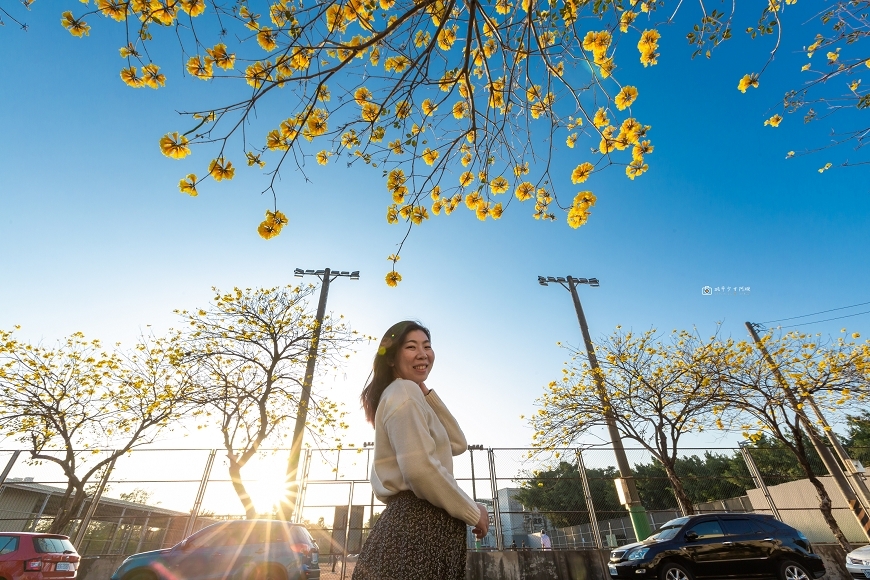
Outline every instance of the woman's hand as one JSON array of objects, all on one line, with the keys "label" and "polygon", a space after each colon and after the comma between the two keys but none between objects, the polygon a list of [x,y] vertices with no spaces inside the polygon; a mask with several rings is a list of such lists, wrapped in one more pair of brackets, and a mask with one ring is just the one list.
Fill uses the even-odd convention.
[{"label": "woman's hand", "polygon": [[489,523],[489,515],[485,506],[481,504],[477,504],[480,511],[480,517],[476,525],[472,531],[477,538],[481,539],[487,535]]}]

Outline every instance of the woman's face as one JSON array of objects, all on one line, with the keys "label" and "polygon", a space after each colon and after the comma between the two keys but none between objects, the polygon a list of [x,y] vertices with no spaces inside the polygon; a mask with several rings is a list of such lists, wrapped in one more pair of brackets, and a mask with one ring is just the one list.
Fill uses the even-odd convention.
[{"label": "woman's face", "polygon": [[407,334],[395,357],[394,364],[394,373],[396,377],[412,381],[419,384],[427,379],[435,360],[435,356],[429,338],[422,330],[413,330]]}]

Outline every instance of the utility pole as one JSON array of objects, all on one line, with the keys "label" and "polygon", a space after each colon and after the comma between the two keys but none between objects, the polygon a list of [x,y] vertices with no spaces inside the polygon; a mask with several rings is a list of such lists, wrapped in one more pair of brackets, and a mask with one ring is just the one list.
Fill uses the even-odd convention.
[{"label": "utility pole", "polygon": [[538,282],[545,287],[550,282],[556,282],[568,289],[571,294],[584,341],[588,359],[595,383],[604,411],[605,421],[613,448],[620,477],[615,482],[620,499],[628,510],[637,540],[641,541],[650,536],[652,532],[646,510],[642,504],[631,468],[626,455],[606,389],[589,332],[587,323],[577,291],[576,284],[588,284],[593,287],[599,287],[598,278],[550,277],[538,276]]},{"label": "utility pole", "polygon": [[867,512],[846,478],[842,469],[828,447],[821,441],[815,428],[799,405],[788,383],[756,332],[755,326],[750,322],[744,322],[753,340],[765,359],[783,391],[796,413],[817,453],[861,526],[866,538],[870,539],[870,516]]},{"label": "utility pole", "polygon": [[864,470],[860,463],[852,459],[829,424],[816,403],[812,395],[808,395],[807,400],[817,417],[827,437],[845,469],[847,477],[849,477],[851,486],[858,496],[866,510],[870,509],[870,490],[867,486],[862,474]]},{"label": "utility pole", "polygon": [[287,486],[287,495],[281,507],[283,519],[290,521],[297,509],[298,491],[298,469],[307,417],[307,413],[315,369],[321,331],[324,318],[330,282],[341,276],[348,277],[352,280],[359,280],[359,271],[352,272],[327,269],[321,270],[303,270],[298,268],[293,271],[296,277],[311,275],[317,276],[322,282],[321,289],[312,336],[309,347],[307,362],[294,429],[285,481]]}]

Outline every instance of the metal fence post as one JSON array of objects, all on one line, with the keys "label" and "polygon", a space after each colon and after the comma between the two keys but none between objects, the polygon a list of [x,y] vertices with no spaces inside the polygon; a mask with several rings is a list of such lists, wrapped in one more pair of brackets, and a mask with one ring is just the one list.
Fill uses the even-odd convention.
[{"label": "metal fence post", "polygon": [[188,537],[193,531],[194,527],[202,502],[216,454],[216,448],[210,451],[203,474],[193,508],[191,510],[191,514],[184,533],[184,538]]},{"label": "metal fence post", "polygon": [[492,448],[487,449],[492,494],[494,522],[495,528],[496,546],[499,551],[504,549],[502,526],[497,485],[497,481],[494,452]]},{"label": "metal fence post", "polygon": [[142,551],[142,546],[144,541],[147,534],[149,521],[151,515],[151,511],[148,511],[144,522],[140,528],[140,532],[137,546],[136,551],[137,553]]},{"label": "metal fence post", "polygon": [[301,475],[298,487],[298,496],[294,504],[295,512],[290,521],[297,523],[302,523],[302,513],[304,508],[307,492],[308,480],[310,468],[312,449],[305,449],[305,454],[303,460],[303,468],[297,472]]},{"label": "metal fence post", "polygon": [[[89,526],[90,522],[96,511],[100,501],[103,492],[108,482],[111,472],[114,467],[117,456],[115,456],[107,466],[104,472],[97,490],[91,500],[91,504],[85,516],[81,522],[72,543],[78,548],[78,547],[83,540]],[[114,450],[109,451],[114,454]]]},{"label": "metal fence post", "polygon": [[749,451],[748,442],[739,442],[740,450],[751,476],[759,489],[761,490],[775,518],[781,521],[781,517],[778,511],[771,495]]},{"label": "metal fence post", "polygon": [[172,522],[174,518],[170,515],[167,519],[165,526],[158,549],[164,549],[165,545]]},{"label": "metal fence post", "polygon": [[594,544],[596,548],[603,549],[603,544],[593,501],[582,454],[582,450],[577,449],[576,454],[578,463],[578,467],[581,477],[583,489],[590,520],[590,527],[592,531]]},{"label": "metal fence post", "polygon": [[110,539],[108,549],[104,552],[108,554],[113,553],[114,545],[119,531],[123,523],[124,517],[126,513],[126,507],[124,507],[119,518],[117,523],[114,528]]},{"label": "metal fence post", "polygon": [[346,574],[348,550],[348,545],[350,534],[351,515],[355,481],[351,480],[347,507],[347,516],[345,525],[343,546],[342,551],[342,564],[340,580],[346,580]]},{"label": "metal fence post", "polygon": [[46,494],[45,498],[41,506],[39,511],[33,521],[30,527],[30,531],[35,532],[38,524],[50,499],[52,495],[50,494]]},{"label": "metal fence post", "polygon": [[13,453],[2,472],[0,475],[0,487],[3,486],[11,470],[21,453],[20,449],[13,452]]}]

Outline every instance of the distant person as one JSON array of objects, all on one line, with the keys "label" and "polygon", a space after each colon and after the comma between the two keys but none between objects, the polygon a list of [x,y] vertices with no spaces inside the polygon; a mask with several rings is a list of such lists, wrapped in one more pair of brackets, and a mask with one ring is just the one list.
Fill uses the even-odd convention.
[{"label": "distant person", "polygon": [[522,541],[521,544],[521,550],[526,550],[527,548],[525,541]]},{"label": "distant person", "polygon": [[541,533],[541,542],[543,550],[551,550],[552,546],[550,537],[546,533],[542,528]]},{"label": "distant person", "polygon": [[453,456],[467,451],[467,442],[459,425],[435,392],[425,385],[435,359],[429,330],[414,321],[403,321],[392,326],[382,338],[374,362],[370,381],[361,394],[361,400],[367,419],[375,428],[374,459],[370,477],[374,494],[387,505],[361,549],[351,580],[465,580],[466,554],[466,525],[472,526],[474,535],[480,540],[488,533],[489,517],[486,507],[473,501],[458,485],[453,475]]},{"label": "distant person", "polygon": [[511,544],[510,549],[515,551],[516,549],[517,551],[517,546],[515,540],[513,540]]}]

